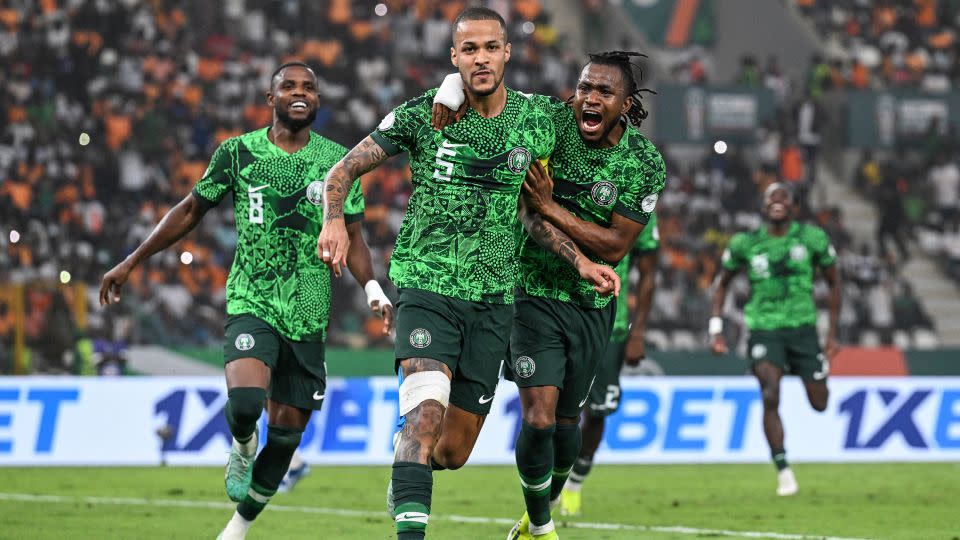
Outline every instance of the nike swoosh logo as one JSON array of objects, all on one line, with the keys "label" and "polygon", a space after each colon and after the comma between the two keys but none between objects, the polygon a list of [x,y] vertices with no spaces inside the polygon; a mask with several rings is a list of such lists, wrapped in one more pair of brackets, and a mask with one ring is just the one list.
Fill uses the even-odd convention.
[{"label": "nike swoosh logo", "polygon": [[313,399],[316,400],[320,400],[324,399],[325,395],[326,394],[319,394],[319,392],[315,391],[313,394]]},{"label": "nike swoosh logo", "polygon": [[449,141],[445,140],[444,140],[442,144],[445,148],[455,148],[467,146],[467,144],[465,143],[450,143]]},{"label": "nike swoosh logo", "polygon": [[269,185],[260,185],[262,186],[254,187],[248,187],[248,193],[251,193],[259,191],[269,187]]},{"label": "nike swoosh logo", "polygon": [[493,399],[495,395],[493,395],[488,398],[485,397],[487,396],[482,395],[479,399],[479,403],[481,404],[485,404],[489,402]]},{"label": "nike swoosh logo", "polygon": [[586,403],[589,398],[590,394],[590,391],[595,381],[595,375],[594,375],[588,388],[586,397],[579,403],[578,408],[582,408]]},{"label": "nike swoosh logo", "polygon": [[589,397],[589,392],[587,396],[579,403],[578,407],[583,407],[586,403]]}]

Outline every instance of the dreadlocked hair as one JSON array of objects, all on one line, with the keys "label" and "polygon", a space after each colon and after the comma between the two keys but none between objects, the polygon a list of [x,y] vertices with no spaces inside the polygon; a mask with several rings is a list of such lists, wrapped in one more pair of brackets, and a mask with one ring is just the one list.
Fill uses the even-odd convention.
[{"label": "dreadlocked hair", "polygon": [[657,94],[648,88],[640,88],[638,82],[643,76],[642,67],[636,59],[648,57],[644,54],[630,51],[607,51],[605,52],[588,54],[589,63],[603,65],[615,66],[621,70],[626,87],[627,95],[632,98],[632,104],[626,114],[627,120],[634,126],[639,128],[649,113],[644,107],[642,101],[642,93]]}]

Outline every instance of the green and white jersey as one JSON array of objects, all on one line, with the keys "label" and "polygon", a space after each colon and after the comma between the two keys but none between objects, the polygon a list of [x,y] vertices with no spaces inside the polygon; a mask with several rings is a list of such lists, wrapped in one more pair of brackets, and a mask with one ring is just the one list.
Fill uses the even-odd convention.
[{"label": "green and white jersey", "polygon": [[554,148],[554,127],[548,114],[523,95],[508,89],[505,109],[496,117],[484,118],[470,107],[460,121],[440,131],[432,130],[430,122],[434,90],[399,106],[386,116],[370,137],[389,154],[409,152],[413,189],[392,257],[389,276],[397,287],[421,289],[461,300],[504,304],[513,302],[517,271],[517,237],[516,232],[518,199],[527,168],[533,160],[548,156]]},{"label": "green and white jersey", "polygon": [[[233,193],[238,238],[236,252],[227,283],[227,312],[232,315],[249,314],[264,320],[286,337],[300,341],[323,341],[328,322],[331,298],[330,271],[316,255],[316,243],[323,222],[322,211],[323,181],[329,169],[347,153],[344,147],[312,132],[308,144],[294,154],[287,154],[268,139],[268,127],[225,140],[217,149],[205,173],[192,190],[201,202],[217,205],[229,191]],[[364,204],[360,182],[356,181],[352,187],[344,204],[345,221],[350,222],[363,218]]]},{"label": "green and white jersey", "polygon": [[[642,224],[647,224],[665,182],[665,165],[660,153],[648,139],[632,126],[627,126],[618,144],[609,148],[589,148],[582,140],[572,109],[561,101],[536,95],[539,105],[551,111],[556,128],[557,144],[548,166],[554,184],[553,197],[556,202],[579,218],[605,227],[610,226],[614,212]],[[542,248],[526,234],[521,249],[521,287],[527,295],[575,303],[585,308],[603,308],[614,297],[598,295],[573,267],[552,253]]]},{"label": "green and white jersey", "polygon": [[628,310],[629,272],[634,257],[641,257],[659,249],[660,242],[659,230],[657,229],[656,214],[652,213],[649,220],[640,234],[632,250],[615,268],[621,282],[621,291],[617,302],[615,318],[611,337],[612,341],[625,341],[628,335],[630,323]]},{"label": "green and white jersey", "polygon": [[767,330],[799,327],[816,324],[816,309],[813,296],[814,267],[828,267],[836,262],[836,253],[826,233],[816,226],[793,222],[785,235],[780,237],[770,236],[765,225],[756,231],[734,234],[722,258],[723,269],[736,272],[746,267],[751,285],[750,298],[744,309],[746,324],[750,330]]}]

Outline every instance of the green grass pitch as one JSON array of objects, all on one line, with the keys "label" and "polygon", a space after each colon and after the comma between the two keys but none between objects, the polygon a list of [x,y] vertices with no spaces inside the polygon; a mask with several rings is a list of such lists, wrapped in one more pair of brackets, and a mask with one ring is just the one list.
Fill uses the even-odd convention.
[{"label": "green grass pitch", "polygon": [[[801,493],[791,498],[778,498],[774,493],[776,478],[772,465],[596,466],[584,489],[584,515],[574,520],[559,519],[562,540],[741,538],[863,538],[960,540],[960,463],[939,464],[795,464]],[[224,493],[221,468],[0,468],[0,539],[127,539],[214,538],[233,512]],[[248,539],[315,538],[346,540],[388,540],[394,538],[392,522],[384,512],[384,491],[390,468],[384,467],[315,467],[291,494],[278,494],[247,535]],[[511,522],[523,514],[522,499],[514,468],[470,466],[462,470],[437,472],[428,539],[504,539]]]}]

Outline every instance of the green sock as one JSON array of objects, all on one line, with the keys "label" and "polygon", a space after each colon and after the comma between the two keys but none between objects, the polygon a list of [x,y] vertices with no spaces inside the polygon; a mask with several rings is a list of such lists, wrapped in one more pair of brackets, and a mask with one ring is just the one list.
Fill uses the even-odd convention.
[{"label": "green sock", "polygon": [[580,450],[581,442],[581,431],[578,423],[572,424],[557,424],[553,437],[554,451],[554,459],[550,497],[551,501],[558,498],[574,465]]},{"label": "green sock", "polygon": [[394,513],[398,540],[420,540],[424,538],[429,516],[432,496],[432,471],[431,466],[413,462],[394,462],[391,479],[392,483],[395,508]]},{"label": "green sock", "polygon": [[571,471],[566,487],[568,490],[575,491],[579,491],[581,487],[592,467],[592,459],[588,458],[578,457],[575,462]]},{"label": "green sock", "polygon": [[537,526],[545,525],[551,520],[549,503],[552,480],[552,473],[554,466],[554,434],[556,430],[556,425],[551,425],[546,428],[540,429],[523,422],[516,444],[516,461],[528,514],[532,525]]},{"label": "green sock", "polygon": [[775,449],[771,451],[772,455],[772,459],[778,471],[781,471],[789,467],[786,457],[786,453],[784,449]]},{"label": "green sock", "polygon": [[276,491],[289,466],[290,461],[301,440],[302,430],[283,426],[269,425],[268,430],[267,443],[256,459],[253,466],[253,479],[247,494],[237,507],[237,512],[247,520],[254,520],[265,507]]}]

